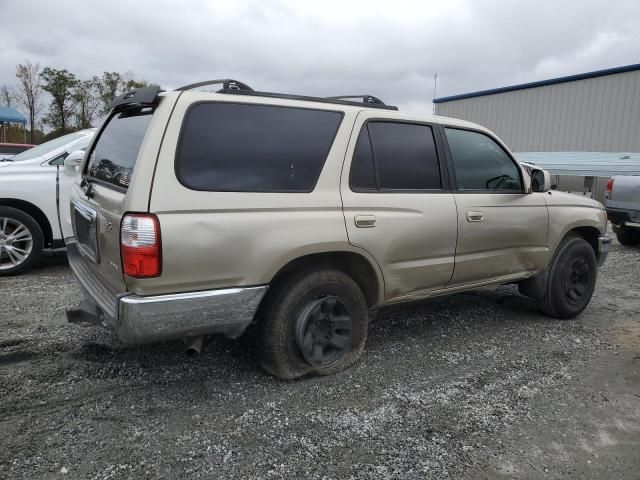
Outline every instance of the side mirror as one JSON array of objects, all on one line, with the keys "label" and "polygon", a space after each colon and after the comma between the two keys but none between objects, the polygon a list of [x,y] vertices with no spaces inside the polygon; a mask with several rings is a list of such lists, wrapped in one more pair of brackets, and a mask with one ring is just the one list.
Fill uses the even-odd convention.
[{"label": "side mirror", "polygon": [[552,188],[551,183],[551,177],[548,171],[540,169],[533,169],[531,173],[531,184],[532,192],[547,192]]},{"label": "side mirror", "polygon": [[76,167],[81,165],[85,154],[84,150],[76,150],[71,153],[65,158],[64,163],[64,167]]}]

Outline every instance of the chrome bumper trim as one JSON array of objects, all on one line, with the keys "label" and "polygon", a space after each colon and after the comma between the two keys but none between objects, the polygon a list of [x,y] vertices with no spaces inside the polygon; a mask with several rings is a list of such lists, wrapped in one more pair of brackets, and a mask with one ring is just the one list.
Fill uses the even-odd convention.
[{"label": "chrome bumper trim", "polygon": [[240,336],[253,320],[257,308],[267,290],[267,286],[236,288],[154,296],[139,296],[134,294],[120,297],[116,332],[121,340],[126,343],[142,343],[196,336],[207,334],[220,333],[232,338]]},{"label": "chrome bumper trim", "polygon": [[110,289],[79,252],[76,242],[68,242],[67,247],[70,266],[83,291],[85,298],[77,308],[67,309],[67,318],[72,323],[86,322],[100,325],[114,331],[122,342],[130,344],[140,344],[208,334],[223,334],[231,338],[239,337],[253,320],[258,307],[269,286],[241,287],[152,296],[144,296],[128,293],[119,293]]},{"label": "chrome bumper trim", "polygon": [[606,259],[611,248],[612,240],[610,236],[606,235],[598,236],[598,266],[602,266]]}]

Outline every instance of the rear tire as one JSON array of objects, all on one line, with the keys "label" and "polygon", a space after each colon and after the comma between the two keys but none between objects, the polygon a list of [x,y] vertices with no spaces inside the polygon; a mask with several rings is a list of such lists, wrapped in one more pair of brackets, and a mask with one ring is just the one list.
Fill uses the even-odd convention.
[{"label": "rear tire", "polygon": [[597,260],[593,249],[587,241],[579,237],[570,236],[564,239],[558,248],[551,262],[545,292],[539,302],[539,306],[544,313],[555,318],[564,319],[572,318],[580,314],[586,307],[590,301],[595,287],[597,275]]},{"label": "rear tire", "polygon": [[24,272],[31,268],[40,259],[44,245],[44,237],[41,227],[30,215],[20,210],[10,207],[0,207],[0,277]]},{"label": "rear tire", "polygon": [[630,228],[626,227],[621,227],[615,230],[616,236],[619,242],[620,243],[625,246],[636,246],[640,244],[640,230]]},{"label": "rear tire", "polygon": [[366,341],[369,313],[364,295],[356,282],[349,276],[339,270],[321,270],[294,274],[272,287],[259,311],[256,332],[257,348],[261,365],[270,374],[282,379],[294,379],[308,374],[327,375],[333,374],[349,367],[359,359]]}]

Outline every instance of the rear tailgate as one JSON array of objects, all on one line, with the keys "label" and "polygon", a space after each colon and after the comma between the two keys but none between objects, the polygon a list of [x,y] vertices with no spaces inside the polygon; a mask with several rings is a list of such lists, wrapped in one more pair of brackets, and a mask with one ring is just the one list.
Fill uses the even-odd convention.
[{"label": "rear tailgate", "polygon": [[81,258],[83,275],[89,275],[114,295],[128,291],[122,268],[120,249],[120,227],[123,216],[128,212],[147,212],[155,164],[166,124],[177,95],[160,97],[158,107],[127,107],[112,113],[100,130],[91,146],[87,162],[83,167],[82,178],[73,188],[71,212],[76,242]]},{"label": "rear tailgate", "polygon": [[607,203],[607,207],[615,209],[625,210],[640,211],[640,176],[615,176],[613,180],[613,186],[610,198]]}]

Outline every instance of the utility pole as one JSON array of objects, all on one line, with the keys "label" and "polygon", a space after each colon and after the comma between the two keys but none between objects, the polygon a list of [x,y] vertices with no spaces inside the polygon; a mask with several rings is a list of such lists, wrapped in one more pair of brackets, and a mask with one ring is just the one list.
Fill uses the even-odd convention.
[{"label": "utility pole", "polygon": [[[434,82],[433,99],[437,98],[436,97],[437,85],[437,71],[434,75]],[[432,100],[432,112],[435,116],[435,102],[434,104]]]}]

